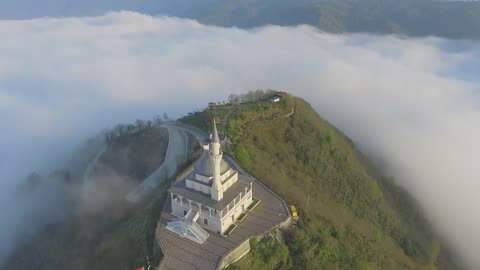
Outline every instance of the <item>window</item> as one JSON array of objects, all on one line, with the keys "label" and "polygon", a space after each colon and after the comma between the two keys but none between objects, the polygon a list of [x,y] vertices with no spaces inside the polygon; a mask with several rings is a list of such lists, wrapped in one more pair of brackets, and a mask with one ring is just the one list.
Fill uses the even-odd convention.
[{"label": "window", "polygon": [[207,225],[208,225],[208,219],[206,218],[204,218],[204,224]]}]

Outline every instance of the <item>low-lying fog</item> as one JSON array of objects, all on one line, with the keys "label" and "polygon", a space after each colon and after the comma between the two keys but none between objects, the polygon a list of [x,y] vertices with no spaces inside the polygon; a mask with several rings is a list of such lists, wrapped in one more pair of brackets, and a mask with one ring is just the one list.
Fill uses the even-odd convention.
[{"label": "low-lying fog", "polygon": [[322,116],[341,129],[375,160],[381,162],[396,179],[419,199],[437,228],[449,239],[473,269],[480,269],[480,232],[480,197],[480,171],[478,167],[480,148],[480,42],[447,40],[435,38],[418,39],[390,36],[324,34],[310,27],[268,27],[246,30],[206,26],[193,21],[174,18],[155,18],[136,13],[120,12],[98,17],[78,18],[47,18],[22,21],[0,21],[0,119],[2,126],[0,137],[0,208],[2,215],[0,222],[0,260],[6,256],[18,238],[33,228],[28,203],[17,203],[10,190],[31,171],[46,172],[57,167],[85,140],[103,129],[118,123],[150,118],[165,111],[174,117],[202,107],[208,102],[224,100],[229,94],[260,88],[271,88],[284,90],[307,99]]}]

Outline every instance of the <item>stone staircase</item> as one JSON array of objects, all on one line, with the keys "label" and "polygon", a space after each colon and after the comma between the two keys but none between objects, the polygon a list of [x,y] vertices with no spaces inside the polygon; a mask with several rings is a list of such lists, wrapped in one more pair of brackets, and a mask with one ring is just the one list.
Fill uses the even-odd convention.
[{"label": "stone staircase", "polygon": [[185,217],[172,221],[167,223],[166,229],[175,233],[180,236],[191,240],[197,243],[202,244],[208,239],[209,233],[205,230],[198,224],[196,222],[199,216],[199,211],[197,210],[190,209],[187,213]]}]

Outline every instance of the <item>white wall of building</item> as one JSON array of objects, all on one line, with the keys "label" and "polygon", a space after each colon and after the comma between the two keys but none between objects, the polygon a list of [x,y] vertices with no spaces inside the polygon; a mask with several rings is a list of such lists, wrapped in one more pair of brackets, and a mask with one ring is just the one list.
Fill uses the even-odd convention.
[{"label": "white wall of building", "polygon": [[[200,209],[199,213],[200,215],[197,221],[198,224],[204,228],[213,232],[222,233],[230,227],[239,217],[243,212],[247,211],[248,206],[252,203],[252,188],[250,187],[249,191],[245,194],[243,191],[241,199],[236,199],[234,206],[227,210],[225,209],[222,218],[219,211],[216,215],[213,208],[210,216],[210,211],[206,213],[205,209],[201,210],[196,202],[191,201],[192,207]],[[190,204],[183,202],[183,204],[178,196],[172,202],[172,210],[171,214],[178,217],[184,217],[186,213],[190,210]],[[208,221],[205,224],[205,218]]]},{"label": "white wall of building", "polygon": [[229,228],[232,224],[236,222],[240,215],[246,211],[247,211],[248,206],[252,203],[252,190],[250,189],[249,191],[235,206],[222,216],[222,233]]}]

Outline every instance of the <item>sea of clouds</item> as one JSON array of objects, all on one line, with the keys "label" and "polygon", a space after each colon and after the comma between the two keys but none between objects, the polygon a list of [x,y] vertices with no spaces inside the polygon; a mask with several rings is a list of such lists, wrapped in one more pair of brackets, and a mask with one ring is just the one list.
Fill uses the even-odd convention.
[{"label": "sea of clouds", "polygon": [[29,226],[18,226],[26,215],[19,214],[10,190],[32,170],[45,172],[56,167],[89,137],[118,123],[148,118],[164,112],[176,117],[202,107],[208,102],[225,100],[228,94],[261,88],[281,89],[307,99],[321,115],[348,135],[375,161],[381,162],[392,176],[419,200],[436,226],[462,255],[472,269],[479,269],[480,229],[480,172],[479,168],[480,136],[480,41],[455,41],[436,38],[412,38],[361,34],[341,35],[326,34],[308,26],[288,27],[270,26],[248,30],[201,25],[195,21],[168,17],[153,17],[131,12],[116,12],[97,17],[69,18],[44,18],[20,21],[0,21],[0,121],[0,209],[3,215],[0,221],[0,259],[8,254],[17,238]]}]

